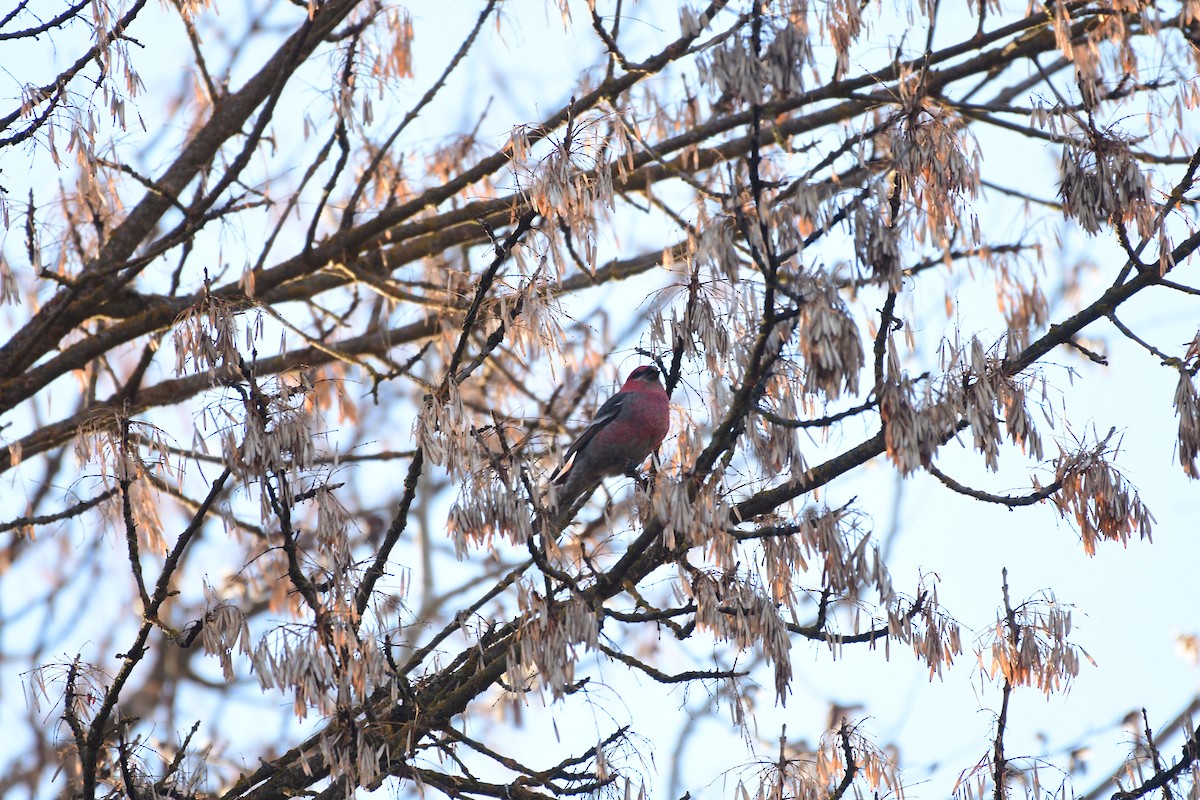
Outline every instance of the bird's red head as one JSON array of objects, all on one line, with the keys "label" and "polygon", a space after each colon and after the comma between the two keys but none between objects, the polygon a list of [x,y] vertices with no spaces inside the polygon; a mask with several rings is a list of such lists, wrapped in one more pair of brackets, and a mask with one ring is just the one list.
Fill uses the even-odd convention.
[{"label": "bird's red head", "polygon": [[659,379],[660,373],[657,367],[652,365],[644,365],[636,368],[630,373],[623,387],[624,391],[642,391],[652,387],[661,388],[661,383]]}]

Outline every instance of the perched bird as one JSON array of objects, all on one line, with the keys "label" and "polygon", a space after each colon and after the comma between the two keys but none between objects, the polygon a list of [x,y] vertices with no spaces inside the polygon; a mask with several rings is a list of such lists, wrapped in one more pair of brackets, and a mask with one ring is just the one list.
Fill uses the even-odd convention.
[{"label": "perched bird", "polygon": [[557,508],[562,512],[567,512],[580,497],[591,492],[606,477],[634,472],[661,443],[669,430],[669,401],[656,366],[644,365],[633,370],[620,390],[600,407],[594,419],[567,450],[563,461],[550,478],[557,487]]}]

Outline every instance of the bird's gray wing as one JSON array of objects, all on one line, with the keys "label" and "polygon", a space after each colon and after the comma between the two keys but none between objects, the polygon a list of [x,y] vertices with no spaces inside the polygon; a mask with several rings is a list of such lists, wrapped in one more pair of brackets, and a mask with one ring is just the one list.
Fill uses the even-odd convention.
[{"label": "bird's gray wing", "polygon": [[569,472],[575,455],[583,449],[599,431],[615,420],[621,413],[628,394],[618,393],[609,398],[598,410],[593,420],[570,446],[564,455],[562,464],[556,469],[552,479],[558,482],[564,480]]}]

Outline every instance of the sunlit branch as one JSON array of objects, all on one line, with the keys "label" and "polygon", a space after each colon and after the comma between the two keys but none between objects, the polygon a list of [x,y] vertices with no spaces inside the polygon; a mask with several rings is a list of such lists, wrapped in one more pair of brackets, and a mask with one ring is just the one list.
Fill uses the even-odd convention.
[{"label": "sunlit branch", "polygon": [[1146,341],[1123,323],[1118,318],[1115,311],[1107,314],[1106,317],[1124,336],[1134,342],[1147,351],[1160,359],[1164,365],[1174,364],[1178,359],[1169,355]]},{"label": "sunlit branch", "polygon": [[[24,29],[10,32],[0,33],[0,41],[31,37],[51,31],[62,26],[76,16],[84,8],[88,5],[87,0],[82,0],[74,5],[69,7],[61,13],[41,24]],[[9,24],[26,5],[24,2],[20,3],[0,21],[0,28]]]},{"label": "sunlit branch", "polygon": [[[143,243],[171,202],[215,155],[231,136],[235,135],[254,111],[271,97],[278,97],[282,77],[290,68],[313,52],[324,33],[331,29],[357,5],[356,0],[330,0],[312,20],[306,19],[299,29],[253,78],[239,91],[229,95],[213,113],[201,132],[191,138],[179,156],[156,182],[162,191],[146,194],[106,239],[104,246],[69,289],[58,293],[20,330],[0,350],[0,381],[21,373],[78,322],[80,314],[92,314],[91,292],[116,280],[117,284],[129,280],[136,272],[121,273],[119,266]],[[222,192],[236,176],[239,169],[229,169],[218,183]],[[132,20],[146,0],[138,0],[122,20]],[[270,114],[259,114],[258,135],[270,118]],[[244,164],[251,151],[244,149],[239,159]],[[5,397],[0,403],[0,408],[10,407]],[[209,194],[214,202],[218,193]]]},{"label": "sunlit branch", "polygon": [[87,500],[76,503],[58,512],[49,514],[28,516],[15,519],[5,523],[0,523],[0,534],[15,529],[20,529],[46,525],[78,516],[95,507],[117,493],[120,489],[114,486]]},{"label": "sunlit branch", "polygon": [[790,419],[760,407],[754,409],[754,413],[773,424],[796,429],[828,427],[845,419],[861,414],[874,408],[879,404],[872,398],[860,404],[836,413],[805,420]]},{"label": "sunlit branch", "polygon": [[[993,800],[1003,800],[1007,796],[1008,760],[1005,755],[1004,738],[1008,721],[1009,704],[1013,687],[1006,674],[1003,683],[1001,705],[996,724],[996,731],[993,742]],[[1005,614],[1005,634],[1013,651],[1017,650],[1022,630],[1017,621],[1016,614],[1010,603],[1006,568],[1002,572],[1003,577],[1002,590]]]},{"label": "sunlit branch", "polygon": [[844,774],[840,783],[830,796],[830,800],[837,800],[845,795],[851,786],[858,771],[858,765],[855,759],[850,740],[850,727],[848,723],[843,721],[838,733],[841,744],[844,763]]},{"label": "sunlit branch", "polygon": [[166,557],[149,604],[143,611],[143,620],[133,644],[121,657],[121,668],[110,684],[86,732],[82,735],[82,725],[71,724],[80,752],[84,798],[94,798],[97,787],[97,762],[108,735],[110,718],[126,683],[147,652],[146,641],[152,629],[158,622],[159,610],[170,594],[171,583],[175,572],[195,535],[200,529],[213,503],[222,490],[231,473],[227,468],[213,481],[209,494]]},{"label": "sunlit branch", "polygon": [[644,662],[608,646],[601,644],[598,649],[607,656],[643,673],[654,680],[661,683],[682,683],[706,680],[727,679],[746,676],[748,672],[732,670],[713,670],[691,671],[673,674],[668,674],[661,671]]},{"label": "sunlit branch", "polygon": [[934,465],[930,464],[926,470],[948,488],[957,493],[982,501],[1007,506],[1011,508],[1033,505],[1052,496],[1061,489],[1061,483],[1057,481],[1035,492],[1025,495],[1015,496],[997,495],[968,487],[958,482],[946,475]]},{"label": "sunlit branch", "polygon": [[[109,41],[119,39],[132,23],[145,5],[146,0],[136,0],[123,17],[104,35],[103,39],[81,56],[67,69],[62,72],[50,83],[33,90],[38,103],[46,99],[50,100],[43,112],[22,130],[11,136],[0,139],[0,147],[9,147],[25,141],[34,135],[50,119],[55,109],[66,97],[66,88],[85,67],[99,57]],[[56,28],[75,16],[80,8],[88,4],[83,2],[36,28],[0,35],[0,39],[27,38]],[[28,115],[23,107],[0,118],[0,131],[9,129],[17,120]]]},{"label": "sunlit branch", "polygon": [[418,481],[422,472],[424,460],[424,451],[418,448],[412,458],[403,485],[403,493],[396,512],[372,563],[365,573],[356,593],[355,604],[360,620],[369,604],[374,585],[385,574],[386,566],[397,543],[407,527],[411,506],[416,494]]}]

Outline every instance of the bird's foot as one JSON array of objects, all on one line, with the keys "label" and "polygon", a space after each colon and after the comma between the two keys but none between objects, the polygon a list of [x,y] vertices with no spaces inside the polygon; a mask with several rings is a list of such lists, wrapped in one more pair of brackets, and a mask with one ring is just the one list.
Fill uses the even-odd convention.
[{"label": "bird's foot", "polygon": [[627,477],[632,478],[641,490],[648,491],[652,481],[646,477],[646,475],[639,471],[635,466],[630,466],[623,474]]}]

